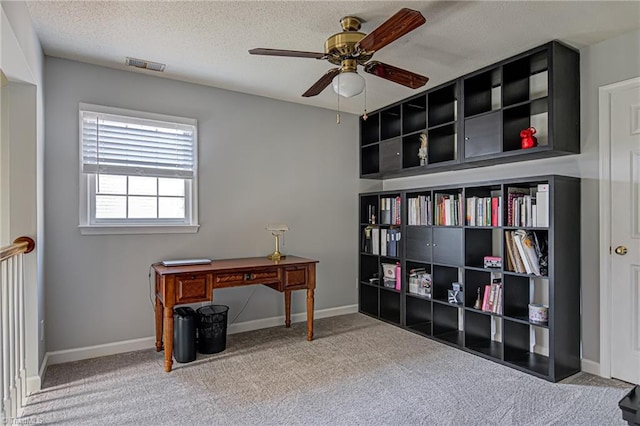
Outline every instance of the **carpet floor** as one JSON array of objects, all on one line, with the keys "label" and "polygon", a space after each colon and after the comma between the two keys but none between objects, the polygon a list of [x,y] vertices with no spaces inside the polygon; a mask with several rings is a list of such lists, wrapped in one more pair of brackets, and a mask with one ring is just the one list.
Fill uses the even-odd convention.
[{"label": "carpet floor", "polygon": [[163,371],[163,354],[150,349],[48,367],[42,391],[30,396],[21,424],[145,425],[428,425],[625,425],[617,403],[632,386],[626,383],[581,373],[555,384],[441,344],[360,314],[315,320],[315,341],[306,342],[306,323],[293,324],[290,329],[279,327],[229,335],[225,352],[213,355],[200,355],[193,363],[175,364],[171,374]]}]

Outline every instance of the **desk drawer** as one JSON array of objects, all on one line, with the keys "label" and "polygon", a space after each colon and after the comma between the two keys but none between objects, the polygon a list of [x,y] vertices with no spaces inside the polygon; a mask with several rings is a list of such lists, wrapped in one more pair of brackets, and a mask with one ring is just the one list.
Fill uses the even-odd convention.
[{"label": "desk drawer", "polygon": [[212,283],[212,275],[209,273],[194,273],[192,274],[182,274],[176,276],[175,281],[176,304],[191,303],[195,302],[211,300],[212,290],[211,281]]},{"label": "desk drawer", "polygon": [[280,269],[274,269],[272,270],[263,270],[252,272],[240,272],[220,273],[215,275],[214,284],[216,288],[253,284],[264,284],[279,283],[281,279]]},{"label": "desk drawer", "polygon": [[307,284],[307,267],[296,267],[294,268],[289,268],[285,269],[285,276],[284,285],[285,289],[289,289],[295,287],[299,287],[304,288]]}]

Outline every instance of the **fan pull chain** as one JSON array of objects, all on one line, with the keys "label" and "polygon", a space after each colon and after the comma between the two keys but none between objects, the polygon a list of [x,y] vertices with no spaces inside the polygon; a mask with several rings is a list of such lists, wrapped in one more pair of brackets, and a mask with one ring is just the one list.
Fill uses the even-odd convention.
[{"label": "fan pull chain", "polygon": [[368,117],[366,107],[366,99],[367,89],[366,84],[365,82],[364,93],[364,112],[362,118],[365,122],[366,121]]},{"label": "fan pull chain", "polygon": [[[337,94],[337,112],[336,123],[339,124],[340,124],[340,96],[341,95]],[[340,87],[340,74],[337,75],[338,81],[338,87]]]}]

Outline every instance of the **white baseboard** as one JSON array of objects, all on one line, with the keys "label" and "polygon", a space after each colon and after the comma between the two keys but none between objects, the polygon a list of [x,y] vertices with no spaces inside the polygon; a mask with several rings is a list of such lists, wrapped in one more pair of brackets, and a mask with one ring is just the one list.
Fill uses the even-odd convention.
[{"label": "white baseboard", "polygon": [[585,359],[581,359],[581,370],[584,372],[600,376],[600,363]]},{"label": "white baseboard", "polygon": [[[34,390],[39,390],[41,385],[41,381],[48,365],[64,363],[133,351],[147,349],[155,347],[155,337],[148,337],[117,342],[86,347],[55,351],[46,353],[39,377],[29,378],[30,383]],[[284,315],[281,316],[232,324],[228,325],[228,334],[232,334],[283,325],[285,320]],[[358,305],[348,305],[346,306],[317,310],[314,313],[314,319],[318,319],[335,316],[349,314],[358,312]],[[306,321],[306,312],[291,315],[291,322],[297,322]]]},{"label": "white baseboard", "polygon": [[98,345],[87,347],[48,352],[48,365],[52,365],[70,362],[110,355],[127,352],[151,348],[155,346],[155,337],[142,338],[105,344]]},{"label": "white baseboard", "polygon": [[[228,334],[232,334],[283,325],[285,320],[284,314],[281,316],[232,324],[228,325]],[[349,305],[345,306],[314,311],[314,319],[318,319],[354,313],[358,313],[358,305]],[[306,312],[293,314],[292,313],[291,318],[292,323],[306,321]]]},{"label": "white baseboard", "polygon": [[42,384],[46,371],[48,364],[48,354],[46,352],[39,370],[38,374],[34,376],[27,377],[26,386],[26,391],[27,395],[30,395],[41,390],[42,388]]}]

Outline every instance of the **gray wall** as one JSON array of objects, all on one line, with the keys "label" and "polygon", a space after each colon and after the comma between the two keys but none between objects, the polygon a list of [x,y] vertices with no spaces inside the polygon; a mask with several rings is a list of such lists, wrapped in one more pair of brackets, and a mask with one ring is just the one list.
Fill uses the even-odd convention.
[{"label": "gray wall", "polygon": [[[151,263],[164,259],[198,257],[222,258],[264,256],[273,251],[274,239],[265,229],[267,223],[287,223],[291,230],[285,234],[283,252],[318,259],[316,310],[356,304],[357,234],[357,193],[370,183],[358,179],[358,117],[343,113],[341,125],[337,125],[332,111],[129,72],[45,57],[46,154],[45,213],[46,231],[46,292],[47,352],[152,336],[154,320],[149,294],[148,270]],[[196,118],[199,126],[199,217],[201,226],[198,234],[82,236],[78,228],[78,102]],[[241,322],[283,315],[283,295],[263,286],[216,290],[215,302],[230,305],[230,319],[236,316],[255,288],[255,293],[237,322]],[[304,294],[299,292],[293,296],[292,313],[305,312]]]},{"label": "gray wall", "polygon": [[391,180],[384,183],[384,190],[408,188],[440,184],[453,184],[512,177],[531,176],[545,174],[560,174],[582,177],[581,208],[582,317],[583,358],[596,362],[600,360],[599,317],[599,220],[598,87],[606,84],[631,78],[640,75],[640,32],[636,31],[581,50],[581,154],[565,157],[524,162],[441,174]]}]

